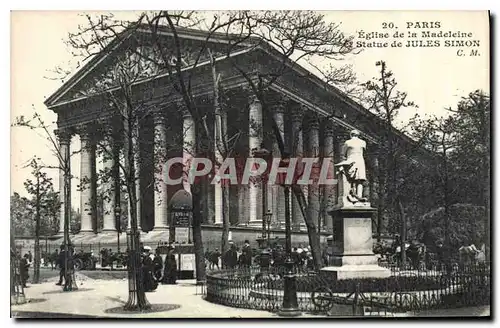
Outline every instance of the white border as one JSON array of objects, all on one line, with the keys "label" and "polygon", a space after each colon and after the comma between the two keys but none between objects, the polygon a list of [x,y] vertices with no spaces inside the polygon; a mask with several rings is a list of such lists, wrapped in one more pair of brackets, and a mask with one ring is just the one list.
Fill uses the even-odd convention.
[{"label": "white border", "polygon": [[[290,0],[281,3],[268,1],[221,1],[217,3],[206,1],[195,0],[182,2],[152,1],[147,4],[146,9],[158,9],[166,6],[181,9],[177,6],[182,3],[182,9],[191,10],[268,9],[336,10],[478,10],[490,9],[493,15],[498,13],[498,1],[477,0],[464,2],[455,0],[441,1],[435,0],[431,1],[425,0],[415,1],[410,3],[396,0],[358,1],[360,0],[317,2]],[[84,2],[79,2],[47,0],[43,1],[25,0],[12,4],[7,1],[1,3],[1,14],[3,45],[10,45],[10,10],[74,10],[83,11],[106,10],[137,10],[139,6],[144,11],[144,2],[122,0],[112,5],[96,0],[88,0]],[[7,125],[10,121],[10,57],[10,51],[4,50],[1,55],[5,70],[9,74],[4,74],[1,79],[2,86],[1,91],[4,105],[0,113],[2,117],[0,121],[4,126],[0,131],[2,135],[1,154],[10,154],[10,129]],[[16,322],[8,319],[10,317],[7,293],[8,288],[7,257],[9,231],[6,227],[0,230],[5,247],[2,247],[2,273],[0,280],[3,285],[5,293],[1,299],[2,318],[7,325],[11,325]],[[3,183],[1,190],[1,207],[4,224],[8,225],[10,189],[8,183]],[[10,174],[10,164],[4,161],[2,167],[4,181],[8,181]],[[339,326],[356,325],[360,322],[340,322],[322,322],[325,324]],[[292,322],[258,322],[259,326],[270,325],[288,325]],[[154,325],[162,326],[169,324],[178,325],[182,323],[173,323],[159,322]],[[497,193],[491,204],[499,204],[500,198]],[[499,115],[495,114],[494,126],[498,126]],[[44,321],[36,324],[53,325],[53,322]],[[498,141],[494,150],[494,154],[499,154]],[[496,32],[494,44],[498,44],[498,32]],[[244,322],[224,322],[228,324],[241,324]],[[498,88],[497,84],[492,94],[495,95]],[[496,222],[495,230],[499,229],[500,224]],[[385,322],[378,322],[377,325],[385,325]],[[496,251],[494,261],[499,257]],[[209,324],[221,324],[218,322],[209,322]],[[439,321],[440,326],[447,323]],[[297,321],[298,325],[306,322]],[[140,322],[130,321],[136,325]],[[66,325],[74,324],[65,321]],[[460,322],[452,322],[453,326]],[[102,326],[105,322],[96,324]],[[500,234],[493,234],[493,236],[500,236]],[[182,324],[196,324],[187,322]],[[415,324],[424,324],[420,321]],[[12,7],[6,7],[9,3]],[[497,69],[495,64],[495,74]],[[493,217],[492,222],[496,221]]]}]

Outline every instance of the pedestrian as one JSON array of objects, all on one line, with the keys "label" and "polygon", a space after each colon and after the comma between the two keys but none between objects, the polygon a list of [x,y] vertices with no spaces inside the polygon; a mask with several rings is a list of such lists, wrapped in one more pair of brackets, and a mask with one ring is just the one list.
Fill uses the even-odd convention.
[{"label": "pedestrian", "polygon": [[63,260],[65,271],[63,268],[64,277],[65,279],[63,291],[72,291],[73,287],[74,267],[74,255],[75,257],[74,251],[74,247],[72,246],[68,246],[68,253],[67,258]]},{"label": "pedestrian", "polygon": [[151,247],[147,246],[142,247],[144,251],[142,254],[142,268],[143,278],[144,290],[148,292],[153,291],[157,288],[158,284],[154,278],[153,273],[153,262],[154,256],[151,252]]},{"label": "pedestrian", "polygon": [[21,258],[20,263],[20,273],[21,283],[24,288],[26,288],[26,285],[27,281],[29,278],[28,270],[30,265],[28,261],[29,258],[27,253],[25,256]]},{"label": "pedestrian", "polygon": [[59,279],[58,283],[55,284],[61,286],[64,278],[65,281],[66,280],[65,273],[66,256],[64,255],[66,254],[65,247],[66,246],[62,245],[56,261],[56,267],[59,267],[60,270],[59,275]]},{"label": "pedestrian", "polygon": [[210,254],[210,269],[214,269],[214,267],[217,267],[217,270],[219,270],[219,260],[221,256],[221,254],[217,247],[215,250],[215,251]]},{"label": "pedestrian", "polygon": [[28,253],[28,260],[30,264],[31,264],[33,260],[33,256],[30,250]]},{"label": "pedestrian", "polygon": [[155,253],[154,260],[153,258],[154,276],[156,280],[156,281],[160,281],[162,277],[163,267],[163,260],[160,253],[160,249],[158,248],[156,248]]},{"label": "pedestrian", "polygon": [[236,266],[238,261],[238,257],[236,249],[236,245],[234,243],[230,243],[230,247],[228,251],[224,254],[223,264],[224,268],[230,269],[234,269]]},{"label": "pedestrian", "polygon": [[175,247],[171,246],[168,251],[167,256],[165,260],[164,273],[163,280],[163,284],[176,284],[177,274],[177,263],[175,257]]},{"label": "pedestrian", "polygon": [[242,266],[246,268],[248,268],[251,266],[252,262],[252,250],[250,246],[250,244],[248,240],[245,240],[245,243],[243,247],[242,248]]}]

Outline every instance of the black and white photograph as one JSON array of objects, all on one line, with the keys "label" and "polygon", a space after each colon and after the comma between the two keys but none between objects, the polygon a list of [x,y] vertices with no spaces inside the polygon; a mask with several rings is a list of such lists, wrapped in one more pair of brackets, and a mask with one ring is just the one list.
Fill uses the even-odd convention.
[{"label": "black and white photograph", "polygon": [[472,317],[491,320],[492,202],[490,67],[491,12],[484,10],[405,11],[397,10],[276,10],[10,11],[10,153],[10,317],[16,319],[234,319],[396,319]]}]

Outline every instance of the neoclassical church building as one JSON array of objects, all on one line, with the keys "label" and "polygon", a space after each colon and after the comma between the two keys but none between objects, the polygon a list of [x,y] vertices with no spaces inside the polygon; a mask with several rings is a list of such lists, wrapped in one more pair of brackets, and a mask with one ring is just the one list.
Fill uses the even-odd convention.
[{"label": "neoclassical church building", "polygon": [[[338,163],[340,147],[353,129],[359,130],[362,138],[367,142],[368,180],[364,189],[373,206],[377,206],[376,184],[377,146],[383,123],[372,113],[298,64],[282,59],[282,55],[270,45],[253,38],[236,43],[227,35],[180,28],[176,31],[177,37],[168,28],[161,28],[153,33],[148,26],[140,26],[120,34],[102,51],[93,57],[44,102],[47,108],[57,114],[57,135],[61,153],[67,158],[73,153],[80,158],[80,175],[70,182],[80,184],[81,230],[72,239],[77,243],[115,243],[117,224],[115,212],[119,203],[122,217],[127,217],[126,190],[119,186],[117,173],[110,179],[102,179],[98,170],[119,171],[119,165],[123,158],[123,145],[116,101],[122,93],[118,75],[127,69],[132,80],[127,87],[130,104],[137,107],[137,121],[135,133],[138,202],[136,211],[144,242],[167,241],[170,221],[170,199],[180,189],[190,190],[189,184],[167,185],[161,183],[162,173],[158,158],[186,157],[189,149],[201,148],[210,159],[218,156],[214,143],[215,133],[214,70],[219,79],[219,105],[226,114],[228,143],[234,157],[245,158],[251,156],[251,149],[263,146],[279,158],[279,150],[272,129],[272,119],[278,126],[287,148],[295,156],[331,158]],[[229,218],[233,240],[255,239],[260,236],[264,217],[270,216],[270,227],[274,235],[283,235],[285,221],[284,192],[280,186],[230,185],[229,190]],[[221,186],[202,181],[202,195],[200,203],[203,220],[203,236],[209,240],[220,241],[223,207]],[[336,204],[336,186],[310,186],[304,188],[307,201],[307,210],[315,219],[324,237],[332,233],[332,219],[328,213]],[[307,241],[304,219],[296,201],[292,196],[290,207],[295,241]],[[196,120],[185,107],[176,70],[181,65],[184,85],[188,88],[200,120]],[[263,79],[269,82],[265,90],[265,107],[254,95],[250,82],[257,84]],[[81,150],[70,149],[72,138],[80,138]],[[61,170],[60,193],[63,202],[65,178]],[[60,229],[62,234],[65,205],[61,205]],[[169,172],[174,178],[182,175],[182,167]],[[410,139],[395,132],[400,141],[411,143]],[[102,131],[111,131],[112,138],[102,136]],[[110,152],[113,156],[103,155],[101,148]],[[99,197],[99,192],[106,192],[108,197]],[[159,44],[165,50],[167,54],[158,51]],[[177,48],[182,62],[177,61]],[[279,68],[280,75],[272,74]]]}]

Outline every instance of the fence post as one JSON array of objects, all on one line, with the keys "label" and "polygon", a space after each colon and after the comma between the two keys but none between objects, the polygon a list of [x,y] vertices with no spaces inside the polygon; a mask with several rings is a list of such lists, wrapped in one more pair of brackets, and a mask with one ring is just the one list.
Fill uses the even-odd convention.
[{"label": "fence post", "polygon": [[360,304],[359,300],[360,296],[360,288],[359,283],[360,282],[356,283],[356,289],[354,294],[353,305],[353,315],[356,316],[364,316],[364,311],[363,304]]}]

